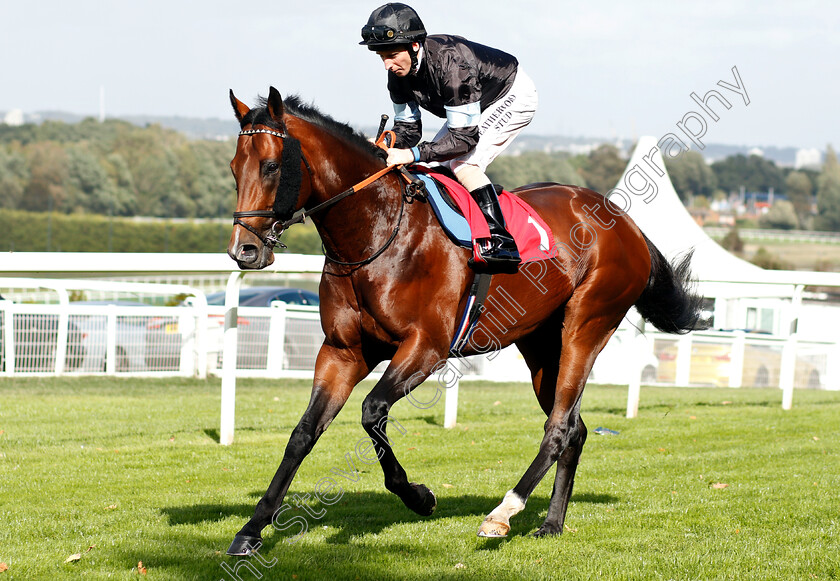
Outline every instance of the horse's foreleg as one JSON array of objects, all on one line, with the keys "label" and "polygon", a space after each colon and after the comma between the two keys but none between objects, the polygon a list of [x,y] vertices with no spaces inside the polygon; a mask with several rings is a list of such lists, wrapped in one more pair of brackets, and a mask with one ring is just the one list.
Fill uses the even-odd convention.
[{"label": "horse's foreleg", "polygon": [[445,350],[436,349],[428,345],[420,336],[415,336],[401,345],[382,378],[366,398],[363,404],[362,425],[372,440],[384,475],[385,488],[398,495],[409,509],[423,516],[431,515],[436,506],[436,499],[431,490],[424,485],[410,482],[405,471],[394,454],[386,433],[387,423],[395,421],[388,413],[395,402],[407,395],[425,379],[438,363],[445,360]]},{"label": "horse's foreleg", "polygon": [[265,494],[257,504],[254,515],[238,533],[227,551],[228,555],[250,555],[261,542],[261,531],[273,521],[282,504],[294,476],[303,460],[313,448],[316,442],[342,408],[353,388],[368,372],[368,368],[360,354],[346,350],[338,349],[325,345],[319,353],[311,397],[309,404],[291,435],[285,450],[284,456]]}]

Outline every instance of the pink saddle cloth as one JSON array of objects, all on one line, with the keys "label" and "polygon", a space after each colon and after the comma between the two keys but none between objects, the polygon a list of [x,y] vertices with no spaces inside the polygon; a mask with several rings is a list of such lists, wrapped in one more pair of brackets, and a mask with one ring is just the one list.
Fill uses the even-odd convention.
[{"label": "pink saddle cloth", "polygon": [[[513,236],[523,263],[538,261],[556,257],[557,251],[551,229],[533,208],[519,197],[507,191],[502,191],[498,197],[507,230]],[[475,201],[463,185],[446,175],[429,170],[421,166],[410,168],[414,171],[431,175],[435,180],[445,187],[448,193],[469,225],[472,239],[472,247],[475,261],[484,262],[480,255],[481,240],[490,238],[490,232],[485,218]]]}]

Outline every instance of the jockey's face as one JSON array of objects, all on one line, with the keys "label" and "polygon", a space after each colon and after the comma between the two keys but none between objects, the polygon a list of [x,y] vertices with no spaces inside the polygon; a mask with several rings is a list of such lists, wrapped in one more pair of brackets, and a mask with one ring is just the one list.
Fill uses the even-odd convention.
[{"label": "jockey's face", "polygon": [[[400,46],[376,52],[382,60],[385,67],[388,71],[392,72],[399,77],[404,77],[410,74],[412,66],[410,53],[405,46]],[[419,44],[415,43],[411,46],[415,49],[419,48]]]}]

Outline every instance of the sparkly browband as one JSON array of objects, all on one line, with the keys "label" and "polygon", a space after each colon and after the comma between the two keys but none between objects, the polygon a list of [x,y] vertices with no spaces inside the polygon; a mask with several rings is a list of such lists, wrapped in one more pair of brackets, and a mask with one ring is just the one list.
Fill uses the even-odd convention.
[{"label": "sparkly browband", "polygon": [[244,135],[267,134],[275,136],[284,139],[287,137],[287,134],[270,130],[264,129],[253,129],[249,130],[242,130],[239,134],[240,136]]}]

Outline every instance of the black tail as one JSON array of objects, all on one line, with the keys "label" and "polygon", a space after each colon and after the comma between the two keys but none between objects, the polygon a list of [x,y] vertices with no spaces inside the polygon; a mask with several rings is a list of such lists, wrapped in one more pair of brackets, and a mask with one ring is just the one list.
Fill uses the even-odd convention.
[{"label": "black tail", "polygon": [[635,305],[640,315],[661,331],[668,333],[683,334],[693,330],[709,328],[709,321],[701,320],[702,296],[695,294],[689,265],[694,251],[688,252],[674,267],[645,235],[651,258],[651,268],[648,284]]}]

